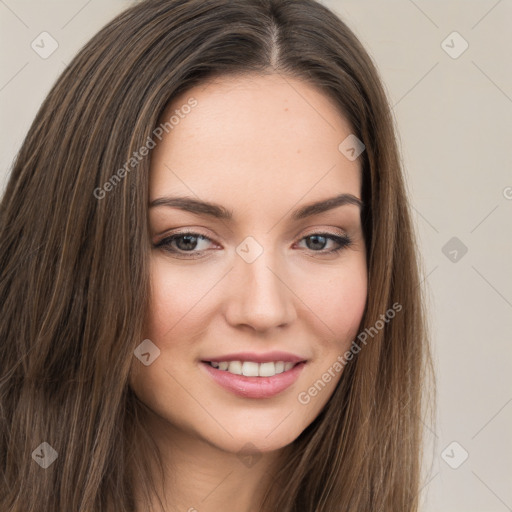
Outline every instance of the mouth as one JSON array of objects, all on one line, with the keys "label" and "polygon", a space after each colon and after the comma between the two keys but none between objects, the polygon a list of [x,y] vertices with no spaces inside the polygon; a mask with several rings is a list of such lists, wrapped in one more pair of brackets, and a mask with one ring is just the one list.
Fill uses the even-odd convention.
[{"label": "mouth", "polygon": [[261,363],[250,361],[235,360],[233,361],[200,361],[200,367],[218,384],[223,388],[239,396],[246,398],[270,398],[284,391],[295,383],[308,361],[291,362],[287,361],[269,361]]}]

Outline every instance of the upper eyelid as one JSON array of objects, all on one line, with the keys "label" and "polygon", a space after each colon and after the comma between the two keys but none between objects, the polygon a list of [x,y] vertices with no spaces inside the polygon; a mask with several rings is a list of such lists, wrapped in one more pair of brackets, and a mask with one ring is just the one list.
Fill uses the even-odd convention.
[{"label": "upper eyelid", "polygon": [[184,231],[179,231],[165,234],[154,243],[158,244],[168,239],[175,238],[182,236],[191,235],[200,237],[208,239],[211,243],[216,243],[211,236],[205,234],[200,231],[192,230],[182,230]]}]

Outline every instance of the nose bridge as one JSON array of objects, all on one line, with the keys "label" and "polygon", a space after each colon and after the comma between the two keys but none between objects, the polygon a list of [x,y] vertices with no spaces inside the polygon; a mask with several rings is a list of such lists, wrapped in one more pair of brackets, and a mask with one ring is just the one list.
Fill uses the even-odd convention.
[{"label": "nose bridge", "polygon": [[235,267],[233,276],[234,284],[234,290],[228,310],[228,319],[234,324],[247,324],[258,330],[264,330],[290,323],[295,317],[292,294],[285,284],[286,278],[283,274],[278,255],[269,248],[265,248],[252,237],[247,237],[236,249]]}]

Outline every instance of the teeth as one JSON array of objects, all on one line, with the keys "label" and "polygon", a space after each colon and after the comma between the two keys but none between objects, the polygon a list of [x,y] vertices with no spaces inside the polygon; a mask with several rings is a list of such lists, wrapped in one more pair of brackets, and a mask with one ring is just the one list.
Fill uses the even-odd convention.
[{"label": "teeth", "polygon": [[242,375],[252,377],[269,377],[288,371],[295,366],[295,363],[282,361],[259,363],[248,361],[228,361],[224,362],[211,362],[209,363],[212,367],[238,375]]},{"label": "teeth", "polygon": [[275,363],[273,362],[267,362],[265,363],[261,363],[259,366],[259,370],[258,375],[264,377],[268,376],[272,376],[276,374]]},{"label": "teeth", "polygon": [[239,361],[233,361],[229,362],[228,370],[230,373],[239,375],[242,374],[242,363]]},{"label": "teeth", "polygon": [[254,377],[258,376],[258,372],[259,366],[257,363],[253,362],[243,362],[242,367],[242,374],[245,376]]}]

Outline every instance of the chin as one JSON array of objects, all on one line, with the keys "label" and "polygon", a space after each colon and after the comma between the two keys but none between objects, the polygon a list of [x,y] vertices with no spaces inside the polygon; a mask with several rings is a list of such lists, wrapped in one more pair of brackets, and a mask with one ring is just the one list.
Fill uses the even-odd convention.
[{"label": "chin", "polygon": [[301,434],[302,430],[285,431],[268,435],[268,431],[264,431],[247,430],[243,432],[232,432],[233,438],[228,435],[210,437],[206,439],[208,443],[223,451],[239,455],[265,453],[274,452],[287,446],[295,440]]}]

